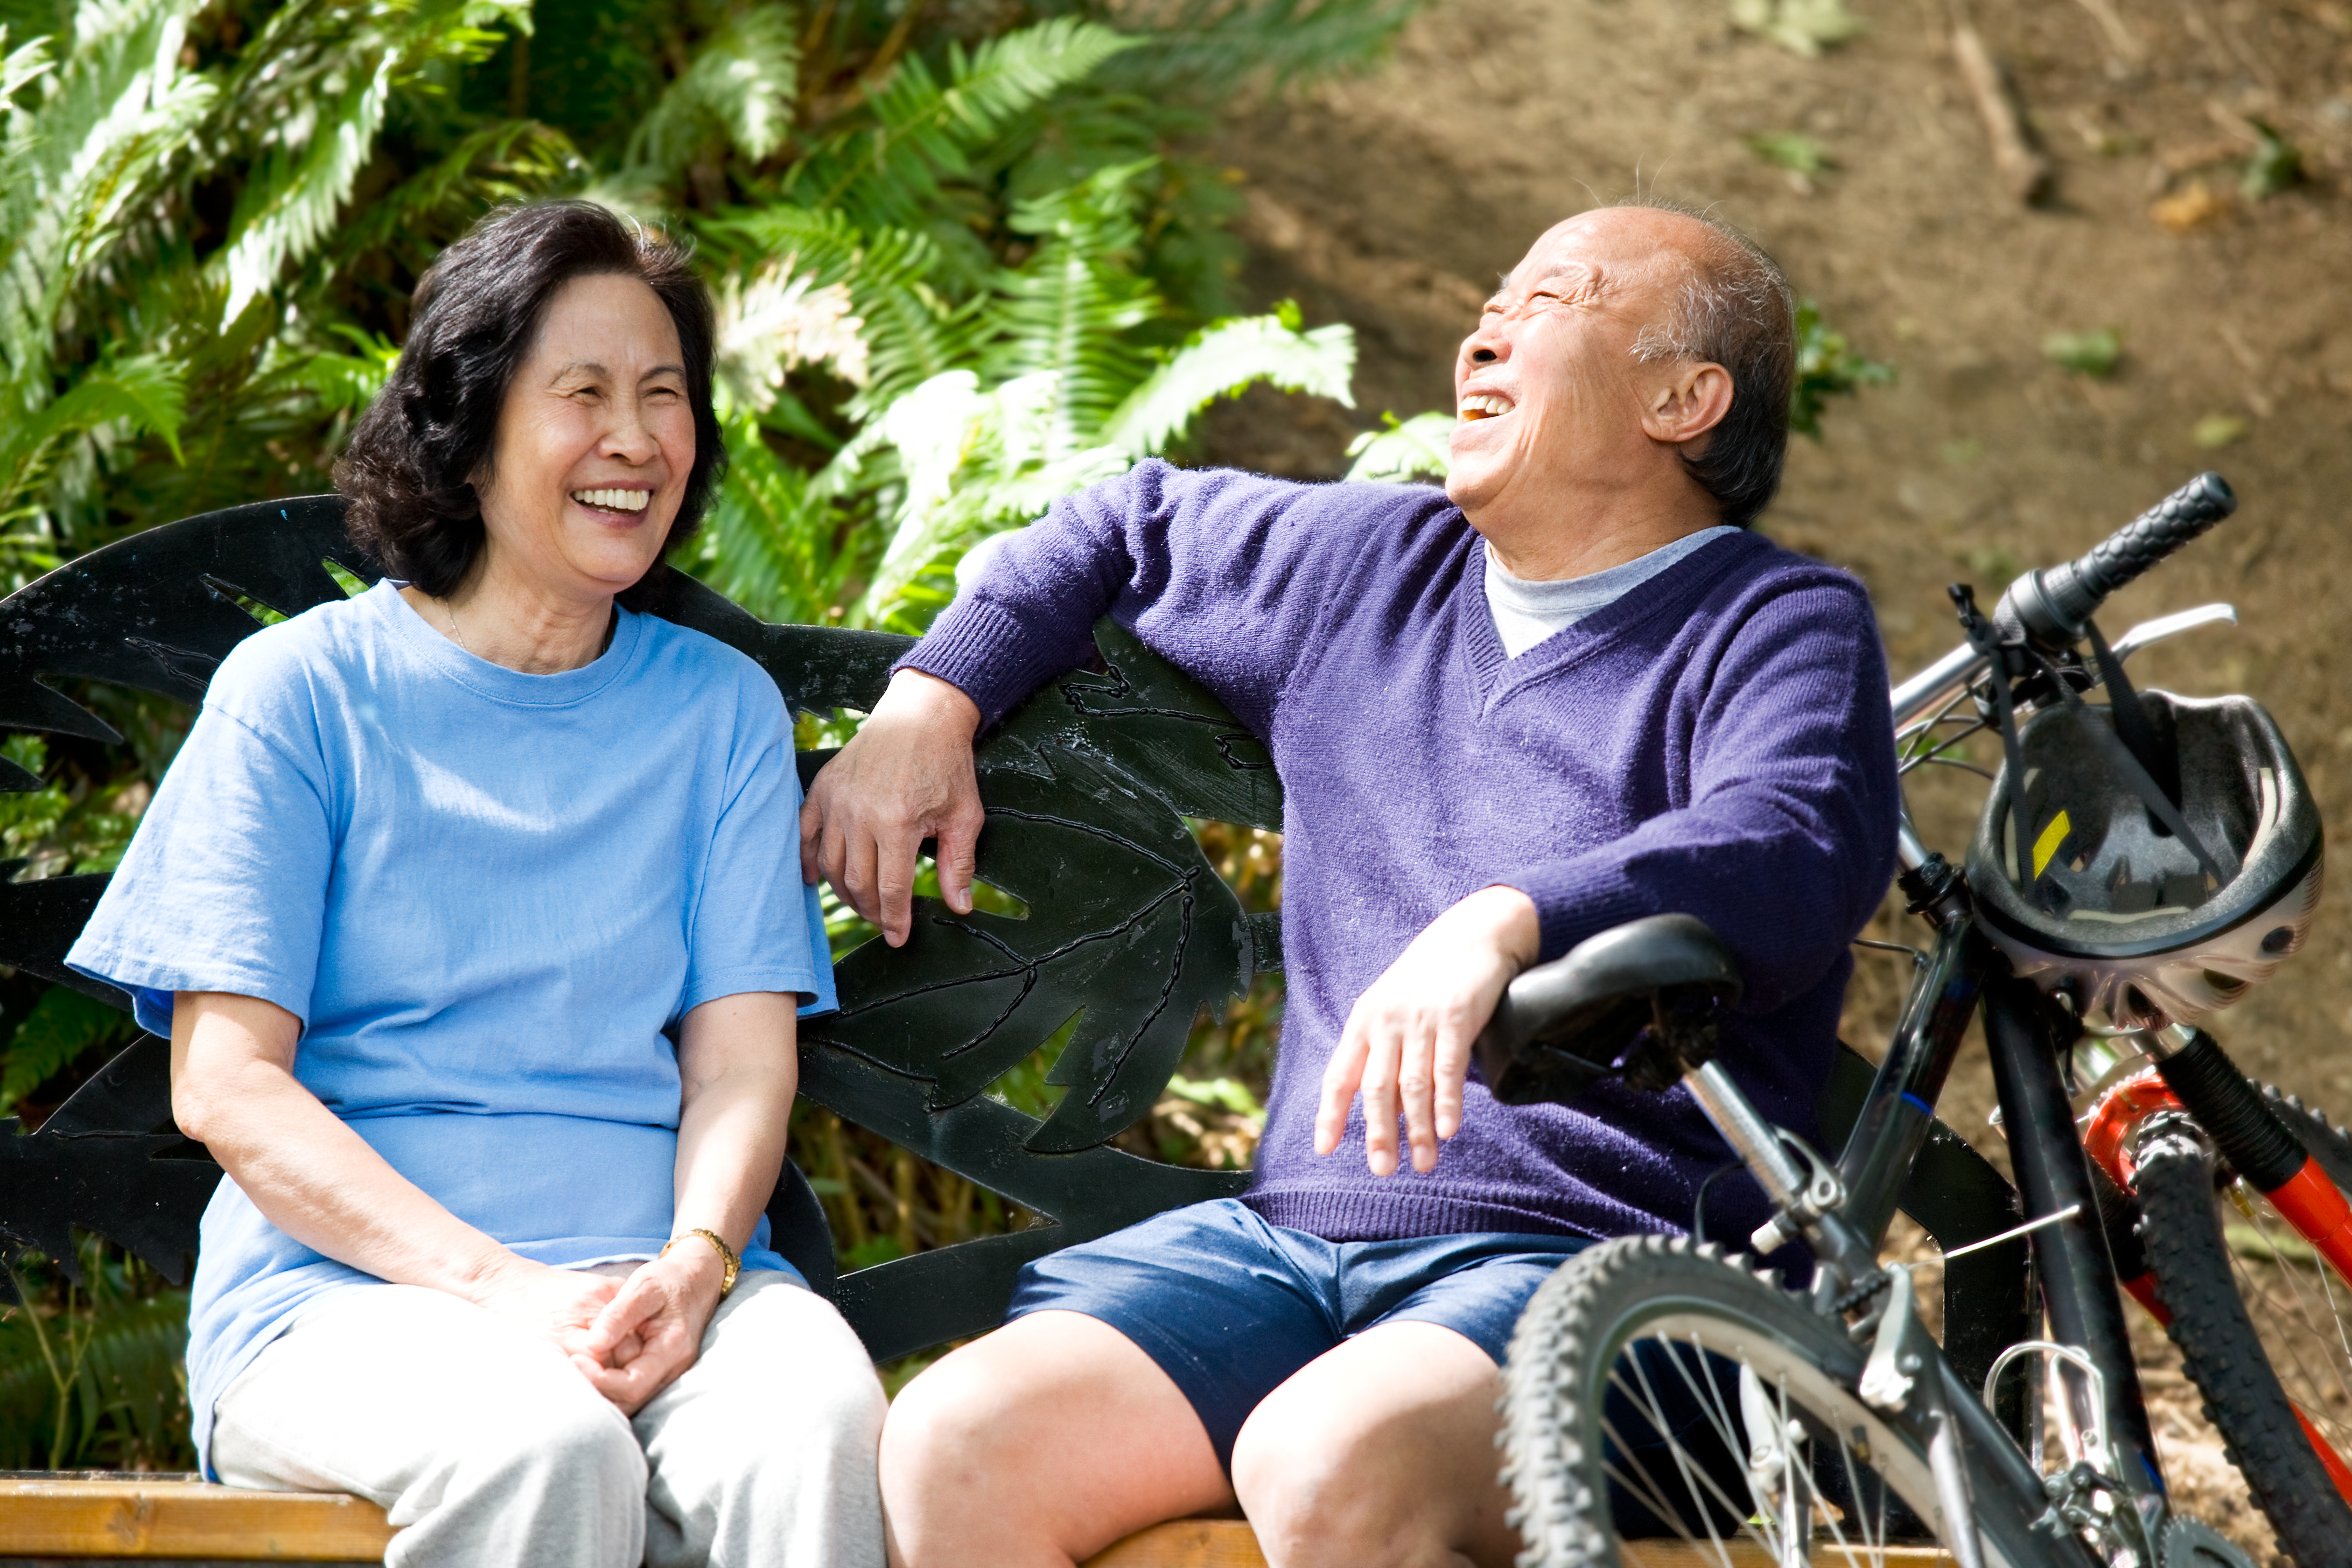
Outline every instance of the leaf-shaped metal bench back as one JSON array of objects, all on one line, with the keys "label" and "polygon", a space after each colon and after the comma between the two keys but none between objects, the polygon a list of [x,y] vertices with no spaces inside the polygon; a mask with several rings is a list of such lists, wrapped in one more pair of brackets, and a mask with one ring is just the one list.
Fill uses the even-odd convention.
[{"label": "leaf-shaped metal bench back", "polygon": [[[1026,905],[1024,915],[956,914],[928,900],[904,948],[867,942],[836,966],[842,1008],[803,1030],[803,1095],[1052,1221],[835,1277],[824,1214],[804,1178],[789,1164],[769,1209],[779,1248],[836,1300],[879,1359],[992,1327],[1022,1262],[1178,1205],[1237,1193],[1244,1176],[1162,1166],[1107,1145],[1150,1108],[1179,1063],[1194,1016],[1246,989],[1255,972],[1279,963],[1273,918],[1247,918],[1190,835],[1185,816],[1278,826],[1280,788],[1265,750],[1196,684],[1107,622],[1097,632],[1106,668],[1053,680],[990,734],[977,757],[988,821],[979,846],[981,876]],[[120,739],[47,680],[95,679],[195,703],[221,658],[260,624],[250,605],[289,616],[343,594],[328,563],[366,581],[376,572],[343,538],[340,500],[320,496],[232,509],[152,530],[77,560],[0,603],[0,728]],[[28,1136],[0,1136],[0,1247],[38,1249],[71,1267],[70,1226],[103,1234],[180,1279],[218,1170],[170,1128],[167,1047],[142,1036]],[[765,623],[679,574],[662,615],[734,647],[762,665],[796,711],[871,708],[908,639],[883,634]],[[126,1006],[121,994],[67,971],[61,963],[108,879],[76,876],[0,885],[0,962]],[[1067,1090],[1042,1124],[984,1091],[1076,1018],[1052,1079]],[[37,779],[1,761],[0,788],[37,788]]]}]

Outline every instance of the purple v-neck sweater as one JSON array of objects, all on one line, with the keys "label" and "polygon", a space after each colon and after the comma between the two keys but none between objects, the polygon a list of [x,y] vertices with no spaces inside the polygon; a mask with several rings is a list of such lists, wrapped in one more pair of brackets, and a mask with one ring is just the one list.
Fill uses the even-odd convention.
[{"label": "purple v-neck sweater", "polygon": [[[1318,1158],[1311,1133],[1320,1079],[1353,1002],[1431,920],[1467,894],[1495,883],[1522,889],[1538,906],[1546,959],[1621,921],[1667,910],[1694,913],[1718,931],[1740,962],[1748,994],[1724,1031],[1723,1062],[1768,1117],[1807,1135],[1832,1058],[1852,938],[1876,906],[1892,873],[1897,797],[1885,665],[1867,595],[1854,578],[1751,534],[1718,539],[1514,660],[1504,655],[1484,599],[1481,540],[1440,490],[1414,486],[1296,483],[1147,462],[1011,536],[905,662],[959,685],[992,721],[1043,681],[1089,657],[1091,624],[1106,612],[1213,689],[1271,750],[1285,787],[1286,1016],[1250,1204],[1271,1222],[1344,1241],[1483,1231],[1612,1234],[1689,1229],[1698,1184],[1731,1157],[1684,1090],[1656,1097],[1606,1084],[1574,1106],[1500,1107],[1472,1075],[1462,1127],[1430,1173],[1372,1176],[1365,1165],[1360,1100],[1339,1152]],[[1707,1232],[1742,1237],[1765,1214],[1745,1175],[1719,1182],[1707,1196]]]}]

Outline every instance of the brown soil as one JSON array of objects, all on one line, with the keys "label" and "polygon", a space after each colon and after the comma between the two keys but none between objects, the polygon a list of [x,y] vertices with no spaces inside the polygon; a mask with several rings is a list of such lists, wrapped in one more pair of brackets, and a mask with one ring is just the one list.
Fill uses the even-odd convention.
[{"label": "brown soil", "polygon": [[[1949,13],[1937,4],[1854,0],[1869,33],[1812,60],[1735,31],[1723,0],[1453,0],[1422,16],[1381,71],[1235,121],[1214,146],[1244,183],[1254,301],[1297,298],[1311,320],[1352,322],[1362,352],[1354,410],[1255,395],[1217,416],[1210,443],[1217,459],[1305,477],[1339,473],[1346,439],[1381,416],[1449,406],[1451,354],[1493,279],[1556,219],[1638,187],[1706,204],[1760,238],[1859,350],[1897,365],[1899,382],[1832,405],[1823,443],[1797,442],[1770,533],[1854,570],[1871,585],[1895,668],[1911,670],[1958,640],[1942,587],[1967,579],[1989,600],[2020,568],[2074,554],[2202,468],[2221,469],[2243,500],[2225,529],[2119,597],[2105,619],[2112,634],[2146,616],[2217,599],[2235,603],[2242,623],[2158,648],[2135,665],[2143,682],[2196,695],[2243,689],[2266,702],[2296,748],[2332,828],[2352,829],[2352,689],[2339,596],[2352,590],[2352,549],[2339,516],[2352,470],[2352,7],[2326,0],[1972,0],[1976,27],[2011,70],[2056,178],[2054,200],[2030,210],[2009,195],[1949,46]],[[2352,926],[2340,878],[2305,953],[2214,1027],[2247,1068],[2327,1106],[2352,1108]],[[2151,1363],[2158,1428],[2182,1487],[2250,1544],[2265,1542],[2176,1366]],[[1958,850],[1981,799],[1981,780],[1944,771],[1914,792],[1929,841]],[[2239,193],[2257,120],[2302,150],[2309,179],[2263,201]],[[1899,960],[1864,959],[1847,1036],[1870,1049],[1906,979]],[[2043,356],[2047,333],[2117,331],[2125,353],[2109,380],[2070,374]],[[1751,153],[1747,137],[1790,131],[1813,137],[1835,166],[1801,180]],[[1984,1145],[1990,1090],[1980,1061],[1963,1060],[1946,1104],[1949,1121]]]}]

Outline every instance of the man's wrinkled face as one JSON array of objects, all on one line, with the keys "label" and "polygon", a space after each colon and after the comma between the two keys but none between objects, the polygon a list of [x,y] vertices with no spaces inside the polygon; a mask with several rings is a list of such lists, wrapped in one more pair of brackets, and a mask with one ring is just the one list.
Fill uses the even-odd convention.
[{"label": "man's wrinkled face", "polygon": [[1572,479],[1589,487],[1622,473],[1630,479],[1654,460],[1655,448],[1641,421],[1661,375],[1634,356],[1634,344],[1645,327],[1664,322],[1673,293],[1689,274],[1688,255],[1706,240],[1704,226],[1676,215],[1643,208],[1610,208],[1586,213],[1555,226],[1538,239],[1486,306],[1479,327],[1461,344],[1454,374],[1458,422],[1452,434],[1448,495],[1467,512],[1539,497]]}]

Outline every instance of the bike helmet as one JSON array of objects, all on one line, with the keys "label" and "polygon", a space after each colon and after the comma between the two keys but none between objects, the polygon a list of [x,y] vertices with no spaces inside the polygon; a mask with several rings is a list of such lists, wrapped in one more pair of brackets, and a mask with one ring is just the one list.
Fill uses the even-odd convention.
[{"label": "bike helmet", "polygon": [[[1979,821],[1966,867],[1982,928],[2019,973],[2049,992],[2070,992],[2080,1015],[2102,1009],[2126,1028],[2195,1023],[2272,976],[2281,961],[2303,946],[2320,894],[2323,839],[2318,812],[2296,762],[2274,722],[2259,703],[2242,695],[2199,700],[2152,691],[2133,694],[2173,777],[2164,788],[2121,755],[2109,710],[2072,700],[2039,710],[2017,732],[2024,788],[2014,791],[2005,761]],[[2011,807],[2020,799],[2030,827],[2021,846]]]}]

